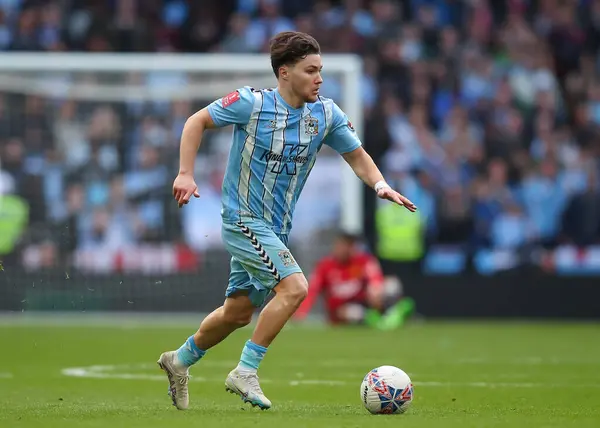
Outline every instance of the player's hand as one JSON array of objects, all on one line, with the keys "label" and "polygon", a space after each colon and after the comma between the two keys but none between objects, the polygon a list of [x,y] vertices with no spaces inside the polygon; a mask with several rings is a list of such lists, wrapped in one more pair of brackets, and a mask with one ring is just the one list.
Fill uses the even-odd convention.
[{"label": "player's hand", "polygon": [[188,204],[192,195],[197,198],[200,196],[198,192],[197,186],[193,177],[191,174],[182,174],[180,173],[174,181],[173,188],[173,195],[178,204],[180,209],[184,204]]},{"label": "player's hand", "polygon": [[388,200],[397,204],[403,206],[411,212],[415,212],[417,209],[416,205],[412,203],[409,199],[397,192],[390,187],[383,187],[378,190],[377,195],[379,198]]}]

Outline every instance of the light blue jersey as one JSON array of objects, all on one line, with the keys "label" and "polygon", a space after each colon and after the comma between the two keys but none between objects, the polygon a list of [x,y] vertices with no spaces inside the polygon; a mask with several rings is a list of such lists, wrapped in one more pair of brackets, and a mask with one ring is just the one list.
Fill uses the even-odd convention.
[{"label": "light blue jersey", "polygon": [[222,236],[225,246],[232,256],[230,276],[226,296],[230,296],[239,291],[246,291],[254,305],[261,306],[268,295],[279,282],[291,274],[302,272],[287,245],[295,205],[323,144],[327,144],[341,154],[356,150],[361,144],[348,118],[332,100],[324,98],[298,109],[293,108],[286,103],[276,89],[255,90],[247,86],[209,104],[208,110],[216,126],[234,125],[233,140],[222,190],[222,215],[223,219]]},{"label": "light blue jersey", "polygon": [[323,144],[327,144],[341,154],[357,149],[361,143],[347,116],[331,99],[320,97],[317,102],[308,104],[301,108],[293,108],[284,101],[277,89],[256,90],[249,87],[244,87],[210,104],[208,110],[216,126],[234,125],[233,140],[222,190],[222,216],[225,223],[238,223],[244,218],[260,219],[278,235],[289,234],[296,203]]}]

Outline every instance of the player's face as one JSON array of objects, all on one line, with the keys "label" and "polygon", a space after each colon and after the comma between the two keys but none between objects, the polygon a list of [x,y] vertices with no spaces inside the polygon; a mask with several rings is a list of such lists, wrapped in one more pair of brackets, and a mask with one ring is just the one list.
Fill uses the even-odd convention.
[{"label": "player's face", "polygon": [[289,69],[290,73],[290,81],[292,89],[296,95],[306,102],[312,103],[317,101],[320,87],[323,81],[321,74],[322,67],[321,56],[316,54],[312,54],[301,60]]}]

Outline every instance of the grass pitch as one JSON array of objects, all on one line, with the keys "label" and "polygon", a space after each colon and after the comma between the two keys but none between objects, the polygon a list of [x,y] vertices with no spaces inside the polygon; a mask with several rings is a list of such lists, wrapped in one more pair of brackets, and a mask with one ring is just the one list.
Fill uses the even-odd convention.
[{"label": "grass pitch", "polygon": [[[230,369],[236,365],[243,345],[252,331],[247,328],[239,331],[209,353],[192,371],[190,386],[190,409],[182,412],[172,407],[167,392],[167,380],[155,363],[161,351],[177,348],[196,328],[195,322],[185,326],[175,324],[114,322],[110,325],[90,325],[76,321],[61,323],[16,323],[7,318],[0,320],[0,427],[95,427],[162,428],[166,426],[235,427],[361,427],[526,427],[600,427],[600,326],[591,324],[449,323],[428,323],[409,326],[398,332],[378,332],[360,328],[288,327],[270,348],[259,372],[263,389],[275,407],[265,412],[243,406],[239,398],[224,392],[224,380]],[[395,365],[407,371],[416,385],[412,408],[404,415],[372,416],[362,406],[359,389],[362,378],[370,369],[383,364]]]}]

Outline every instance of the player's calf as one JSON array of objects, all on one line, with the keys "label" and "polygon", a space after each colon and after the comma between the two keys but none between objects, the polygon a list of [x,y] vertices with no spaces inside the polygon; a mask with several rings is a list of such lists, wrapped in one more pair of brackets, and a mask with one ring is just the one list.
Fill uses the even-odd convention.
[{"label": "player's calf", "polygon": [[194,335],[196,344],[202,349],[207,350],[218,344],[234,331],[249,324],[256,309],[253,305],[247,294],[243,292],[238,292],[226,298],[224,305],[212,313],[203,320],[196,334]]}]

